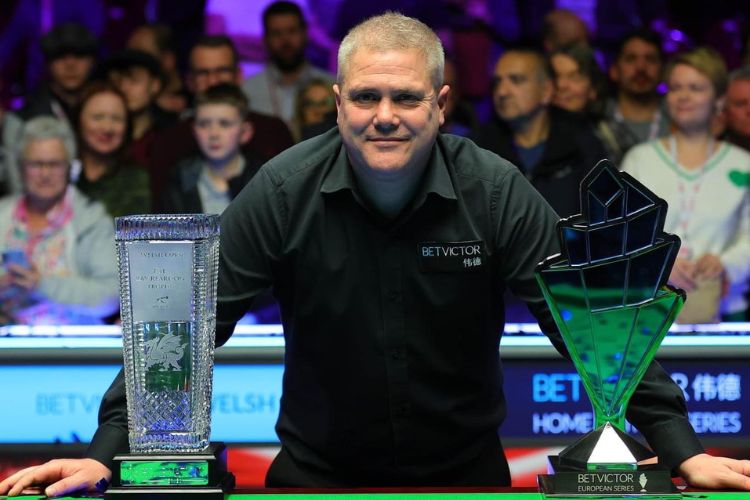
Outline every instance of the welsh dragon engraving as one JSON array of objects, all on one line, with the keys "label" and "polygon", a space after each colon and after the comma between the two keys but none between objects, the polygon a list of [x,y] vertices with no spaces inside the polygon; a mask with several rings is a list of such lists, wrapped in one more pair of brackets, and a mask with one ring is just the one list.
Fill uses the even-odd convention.
[{"label": "welsh dragon engraving", "polygon": [[146,360],[146,368],[147,370],[153,366],[161,364],[162,371],[183,370],[179,363],[184,355],[184,350],[187,344],[180,344],[180,337],[171,333],[169,333],[163,336],[157,337],[145,342]]}]

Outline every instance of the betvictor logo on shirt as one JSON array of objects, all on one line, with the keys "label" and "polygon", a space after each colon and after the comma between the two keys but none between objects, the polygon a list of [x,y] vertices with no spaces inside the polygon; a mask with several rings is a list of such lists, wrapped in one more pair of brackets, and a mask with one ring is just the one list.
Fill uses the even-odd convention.
[{"label": "betvictor logo on shirt", "polygon": [[456,272],[477,271],[483,268],[485,258],[482,241],[478,240],[475,241],[451,242],[420,242],[417,249],[420,271],[425,272]]}]

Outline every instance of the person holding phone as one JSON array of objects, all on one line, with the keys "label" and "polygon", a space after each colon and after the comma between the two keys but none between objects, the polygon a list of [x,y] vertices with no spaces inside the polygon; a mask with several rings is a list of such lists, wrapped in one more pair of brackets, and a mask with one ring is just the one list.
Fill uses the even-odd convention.
[{"label": "person holding phone", "polygon": [[23,184],[23,193],[0,198],[0,251],[3,261],[0,275],[0,321],[7,323],[44,323],[99,322],[100,318],[113,314],[117,308],[117,280],[112,221],[101,204],[90,200],[69,184],[71,164],[76,152],[74,137],[68,126],[57,118],[49,116],[31,119],[23,128],[17,149]]}]

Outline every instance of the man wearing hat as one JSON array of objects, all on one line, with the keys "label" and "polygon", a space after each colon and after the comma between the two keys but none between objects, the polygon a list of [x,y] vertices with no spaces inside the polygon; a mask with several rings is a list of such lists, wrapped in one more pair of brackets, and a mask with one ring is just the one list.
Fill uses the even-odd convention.
[{"label": "man wearing hat", "polygon": [[76,23],[66,23],[57,26],[44,36],[41,41],[42,50],[44,54],[49,75],[48,83],[42,85],[37,92],[27,99],[26,104],[19,114],[22,119],[27,120],[40,115],[53,115],[72,124],[72,111],[76,106],[94,65],[97,48],[97,41],[93,34],[84,26]]}]

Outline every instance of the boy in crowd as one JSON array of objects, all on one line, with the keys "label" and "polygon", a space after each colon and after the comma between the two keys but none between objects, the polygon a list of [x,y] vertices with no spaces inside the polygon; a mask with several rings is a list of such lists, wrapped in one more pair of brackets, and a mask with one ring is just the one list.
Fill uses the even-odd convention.
[{"label": "boy in crowd", "polygon": [[[133,49],[126,49],[110,57],[103,65],[102,72],[126,97],[128,111],[131,115],[132,125],[129,153],[136,163],[145,167],[152,173],[151,162],[153,150],[157,145],[157,136],[159,132],[177,123],[178,118],[176,114],[164,111],[157,104],[157,99],[164,85],[165,75],[158,60],[148,53]],[[154,195],[153,203],[157,202]]]},{"label": "boy in crowd", "polygon": [[168,213],[222,213],[229,203],[260,168],[262,160],[255,155],[240,148],[252,138],[254,128],[247,118],[248,100],[236,84],[219,84],[196,96],[193,129],[201,154],[186,158],[178,164],[162,197],[162,209]]},{"label": "boy in crowd", "polygon": [[[221,83],[195,95],[193,132],[201,154],[190,156],[180,162],[174,170],[162,196],[161,210],[166,213],[210,213],[221,214],[229,204],[258,171],[264,162],[259,155],[243,147],[253,137],[254,129],[248,115],[248,100],[240,88],[233,84]],[[271,323],[280,321],[278,307],[270,293],[266,292],[257,299],[250,310],[246,321]]]}]

